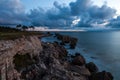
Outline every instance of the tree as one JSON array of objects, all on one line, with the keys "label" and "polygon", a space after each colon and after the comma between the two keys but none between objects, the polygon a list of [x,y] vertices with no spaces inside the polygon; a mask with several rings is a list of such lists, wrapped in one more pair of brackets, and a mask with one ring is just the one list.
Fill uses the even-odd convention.
[{"label": "tree", "polygon": [[28,27],[33,30],[36,28],[33,26]]},{"label": "tree", "polygon": [[28,29],[28,27],[24,25],[22,27],[23,32],[24,31],[27,29]]},{"label": "tree", "polygon": [[16,27],[16,29],[20,29],[21,31],[22,25],[20,24],[19,23]]}]

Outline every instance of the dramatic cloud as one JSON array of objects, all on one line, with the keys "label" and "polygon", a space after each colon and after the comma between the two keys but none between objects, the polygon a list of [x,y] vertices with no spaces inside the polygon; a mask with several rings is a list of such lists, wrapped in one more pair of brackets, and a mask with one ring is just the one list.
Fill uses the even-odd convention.
[{"label": "dramatic cloud", "polygon": [[[29,18],[33,19],[32,20],[32,24],[35,25],[55,27],[72,26],[74,25],[74,26],[83,27],[91,27],[94,23],[101,24],[105,22],[107,21],[105,20],[110,20],[115,15],[116,11],[116,10],[109,7],[105,4],[103,6],[99,7],[95,5],[91,4],[94,3],[90,0],[76,0],[75,2],[71,2],[69,5],[69,6],[62,5],[57,2],[54,2],[54,8],[51,9],[46,11],[39,9],[31,10],[31,13],[29,14]],[[76,23],[75,26],[73,23],[73,21],[77,19],[81,19],[80,20],[77,25]],[[30,17],[33,16],[35,17]]]},{"label": "dramatic cloud", "polygon": [[21,3],[20,0],[0,0],[0,24],[16,24],[20,23],[23,24],[21,23],[26,22],[27,19],[24,11],[24,8]]},{"label": "dramatic cloud", "polygon": [[116,10],[109,7],[105,4],[103,6],[99,7],[95,5],[91,4],[94,3],[90,0],[77,0],[76,2],[72,2],[70,3],[71,11],[72,14],[80,17],[80,22],[76,25],[78,26],[85,27],[89,27],[87,26],[91,27],[92,25],[92,24],[96,23],[99,24],[104,23],[104,21],[108,20],[112,18],[113,18],[114,14],[115,16]]},{"label": "dramatic cloud", "polygon": [[77,16],[84,13],[88,11],[89,7],[91,7],[92,3],[91,0],[76,0],[76,2],[71,2],[70,5],[72,15],[76,15]]},{"label": "dramatic cloud", "polygon": [[111,8],[106,5],[104,5],[100,7],[94,6],[90,7],[89,12],[90,16],[95,19],[104,19],[102,20],[107,19],[113,18],[114,14],[115,16],[116,10]]},{"label": "dramatic cloud", "polygon": [[[77,0],[74,2],[69,3],[69,5],[67,6],[64,4],[59,4],[57,1],[53,3],[54,8],[49,9],[45,10],[47,9],[39,8],[30,10],[30,12],[26,14],[23,6],[20,1],[21,0],[0,0],[0,24],[30,24],[36,26],[47,26],[52,28],[55,27],[69,27],[73,26],[82,27],[91,27],[95,24],[102,24],[109,21],[112,22],[111,18],[112,19],[116,13],[116,10],[110,7],[105,4],[104,4],[100,7],[96,6],[98,5],[93,5],[93,2],[90,0]],[[119,19],[115,19],[117,20],[113,20],[114,21],[118,20],[119,22]],[[111,23],[112,25],[114,24],[112,23]]]},{"label": "dramatic cloud", "polygon": [[28,16],[31,20],[33,25],[38,26],[42,26],[57,27],[70,26],[73,20],[73,17],[72,17],[70,12],[70,8],[63,5],[61,5],[57,2],[54,2],[54,8],[47,10],[47,11],[41,8],[31,10],[30,13],[29,15],[28,13]]},{"label": "dramatic cloud", "polygon": [[120,28],[120,16],[119,16],[115,19],[110,20],[108,25],[107,26],[115,28]]}]

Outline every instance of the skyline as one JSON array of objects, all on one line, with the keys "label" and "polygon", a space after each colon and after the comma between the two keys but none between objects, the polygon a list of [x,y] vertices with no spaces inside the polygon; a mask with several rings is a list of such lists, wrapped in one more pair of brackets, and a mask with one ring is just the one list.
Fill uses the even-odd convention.
[{"label": "skyline", "polygon": [[45,0],[47,1],[39,0],[1,0],[0,3],[0,24],[3,25],[14,25],[21,24],[25,25],[42,26],[46,26],[50,28],[62,28],[67,27],[71,28],[78,27],[86,27],[97,28],[95,27],[101,28],[110,27],[117,28],[115,27],[119,28],[120,24],[120,12],[119,7],[118,0],[111,1],[109,0],[96,0],[98,1],[92,0],[58,0],[60,1],[52,0]]}]

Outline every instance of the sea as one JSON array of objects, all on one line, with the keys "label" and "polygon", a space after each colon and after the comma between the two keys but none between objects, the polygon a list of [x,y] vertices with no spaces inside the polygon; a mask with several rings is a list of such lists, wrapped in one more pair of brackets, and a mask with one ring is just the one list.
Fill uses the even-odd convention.
[{"label": "sea", "polygon": [[[84,32],[59,32],[60,34],[67,35],[71,35],[69,36],[75,37],[79,40],[78,41],[76,48],[72,50],[67,47],[69,46],[65,46],[69,53],[70,54],[76,54],[74,53],[78,52],[83,55],[86,59],[87,63],[89,62],[93,62],[98,66],[99,70],[99,71],[103,71],[104,70],[112,73],[114,77],[114,80],[120,80],[120,31],[88,31]],[[42,41],[47,42],[59,41],[53,36],[47,37],[42,38]],[[53,32],[52,32],[53,34],[55,33]]]}]

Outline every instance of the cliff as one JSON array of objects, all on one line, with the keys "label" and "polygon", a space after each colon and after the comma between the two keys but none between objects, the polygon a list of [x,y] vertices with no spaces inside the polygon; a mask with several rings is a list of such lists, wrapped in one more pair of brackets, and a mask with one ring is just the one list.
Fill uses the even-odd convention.
[{"label": "cliff", "polygon": [[58,42],[50,43],[46,42],[41,42],[38,38],[37,36],[32,36],[24,37],[17,39],[14,40],[0,41],[0,80],[113,80],[113,75],[112,77],[111,73],[105,71],[101,72],[99,72],[97,66],[93,63],[86,63],[86,61],[84,57],[79,53],[77,53],[74,55],[69,55],[67,51],[64,46],[60,45]]},{"label": "cliff", "polygon": [[1,80],[12,80],[13,78],[18,76],[20,74],[17,74],[17,72],[14,68],[13,59],[14,55],[19,54],[25,55],[24,54],[28,53],[32,56],[35,55],[39,55],[39,52],[43,51],[42,50],[41,42],[40,41],[36,36],[32,36],[26,37],[22,36],[24,37],[18,39],[12,40],[5,40],[7,41],[1,40],[0,43],[0,74]]}]

